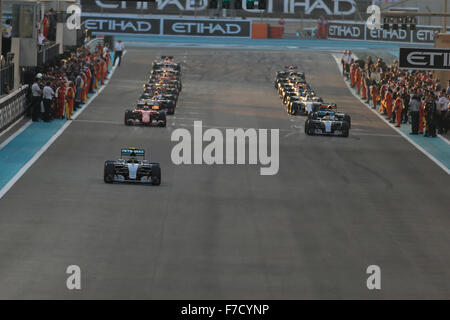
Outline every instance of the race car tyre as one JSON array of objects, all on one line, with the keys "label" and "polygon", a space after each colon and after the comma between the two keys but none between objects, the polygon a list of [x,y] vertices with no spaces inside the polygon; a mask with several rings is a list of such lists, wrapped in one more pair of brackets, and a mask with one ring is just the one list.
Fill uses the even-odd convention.
[{"label": "race car tyre", "polygon": [[305,127],[306,131],[306,133],[309,135],[314,135],[314,127],[309,125],[306,129]]},{"label": "race car tyre", "polygon": [[351,127],[351,117],[349,115],[345,115],[344,120],[348,122],[348,126],[350,130]]},{"label": "race car tyre", "polygon": [[161,113],[159,116],[159,126],[164,127],[166,127],[166,115],[165,113]]},{"label": "race car tyre", "polygon": [[105,162],[104,171],[104,182],[107,183],[113,183],[115,172],[115,170],[114,161],[107,161]]},{"label": "race car tyre", "polygon": [[290,114],[292,115],[296,115],[297,111],[297,107],[294,105],[293,107],[291,104],[290,109]]},{"label": "race car tyre", "polygon": [[133,112],[131,110],[127,110],[125,113],[124,121],[125,125],[130,125],[130,124],[129,120],[132,119],[133,119]]},{"label": "race car tyre", "polygon": [[342,131],[342,137],[348,137],[349,135],[349,127],[346,125],[344,125],[344,127]]},{"label": "race car tyre", "polygon": [[159,166],[159,164],[153,164],[152,169],[152,175],[151,177],[152,185],[160,185],[161,183],[161,169]]}]

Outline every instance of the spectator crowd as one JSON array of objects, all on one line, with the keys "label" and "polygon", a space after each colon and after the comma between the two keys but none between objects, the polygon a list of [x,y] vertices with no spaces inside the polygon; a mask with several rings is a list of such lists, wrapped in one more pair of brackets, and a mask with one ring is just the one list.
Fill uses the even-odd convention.
[{"label": "spectator crowd", "polygon": [[436,132],[443,134],[447,133],[450,126],[450,113],[449,109],[450,93],[450,81],[446,86],[440,83],[440,79],[434,79],[431,71],[411,71],[399,69],[397,59],[392,65],[388,65],[379,57],[376,62],[369,56],[364,60],[355,58],[350,51],[345,51],[341,59],[343,75],[351,84],[351,85],[366,102],[398,127],[411,123],[411,130],[410,134],[415,135],[422,134],[426,137],[436,137]]},{"label": "spectator crowd", "polygon": [[108,45],[98,45],[92,53],[88,47],[83,46],[69,53],[65,59],[58,59],[55,64],[47,67],[41,72],[36,74],[34,82],[31,88],[31,114],[33,122],[41,119],[46,122],[56,119],[70,119],[74,111],[81,107],[80,105],[86,102],[89,93],[94,93],[107,78],[111,59]]}]

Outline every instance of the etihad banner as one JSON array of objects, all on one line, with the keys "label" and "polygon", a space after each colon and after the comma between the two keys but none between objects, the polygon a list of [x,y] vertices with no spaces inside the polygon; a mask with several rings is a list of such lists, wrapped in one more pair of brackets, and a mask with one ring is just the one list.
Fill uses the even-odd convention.
[{"label": "etihad banner", "polygon": [[206,36],[216,36],[239,37],[251,37],[251,21],[227,20],[222,21],[218,20],[202,20],[168,19],[163,19],[163,35]]},{"label": "etihad banner", "polygon": [[90,30],[93,32],[113,33],[122,34],[149,35],[158,35],[161,33],[160,26],[161,22],[160,19],[145,19],[141,17],[111,17],[97,15],[93,16],[82,16],[82,21],[84,22],[85,28]]},{"label": "etihad banner", "polygon": [[341,23],[328,23],[328,38],[333,39],[343,39],[364,40],[365,38],[365,24]]},{"label": "etihad banner", "polygon": [[409,47],[405,48],[399,48],[399,69],[418,70],[439,70],[450,71],[450,49],[440,48],[414,48]]},{"label": "etihad banner", "polygon": [[[278,17],[282,14],[285,17],[312,19],[316,19],[322,16],[330,17],[334,19],[347,19],[356,18],[356,14],[361,13],[366,14],[367,7],[372,3],[372,0],[266,0],[266,10],[259,10],[256,6],[255,0],[255,8],[247,8],[247,0],[235,0],[241,8],[236,14],[237,16],[254,17],[261,17],[261,15],[269,17]],[[175,15],[191,16],[189,15],[208,16],[214,14],[209,7],[209,0],[167,0],[145,1],[93,0],[81,0],[81,4],[82,12],[99,13],[134,14]]]},{"label": "etihad banner", "polygon": [[391,29],[387,30],[381,29],[370,30],[365,23],[359,22],[352,23],[350,22],[341,22],[333,21],[328,24],[328,39],[345,39],[354,40],[377,41],[399,42],[408,43],[434,43],[434,34],[440,31],[440,27],[420,26],[416,26],[416,30],[404,29]]},{"label": "etihad banner", "polygon": [[123,15],[107,14],[103,15],[84,13],[82,16],[82,20],[86,28],[98,34],[117,34],[140,35],[167,35],[190,36],[230,37],[251,38],[251,20],[230,19],[226,20],[214,19],[184,19],[180,18],[176,19],[154,18],[150,16],[134,15]]}]

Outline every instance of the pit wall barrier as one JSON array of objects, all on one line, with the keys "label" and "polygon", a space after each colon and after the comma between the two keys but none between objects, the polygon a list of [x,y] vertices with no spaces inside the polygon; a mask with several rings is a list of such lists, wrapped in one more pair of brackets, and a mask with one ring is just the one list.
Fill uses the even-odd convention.
[{"label": "pit wall barrier", "polygon": [[3,131],[20,118],[26,114],[28,107],[27,97],[28,89],[28,85],[25,85],[20,88],[16,90],[8,95],[0,99],[0,132]]},{"label": "pit wall barrier", "polygon": [[283,38],[284,31],[284,27],[282,26],[270,26],[270,29],[269,38],[275,39],[279,39]]},{"label": "pit wall barrier", "polygon": [[270,28],[269,24],[263,23],[265,24],[257,23],[253,23],[252,26],[252,38],[255,39],[267,39],[269,36],[269,28]]}]

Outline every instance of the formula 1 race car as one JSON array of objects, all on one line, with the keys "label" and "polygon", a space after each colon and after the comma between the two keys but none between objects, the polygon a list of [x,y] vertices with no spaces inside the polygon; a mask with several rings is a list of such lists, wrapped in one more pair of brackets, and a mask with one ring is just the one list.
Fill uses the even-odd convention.
[{"label": "formula 1 race car", "polygon": [[154,70],[158,70],[158,69],[170,67],[177,71],[181,71],[181,67],[180,64],[176,63],[173,56],[161,56],[160,59],[155,60],[152,65],[152,69]]},{"label": "formula 1 race car", "polygon": [[302,99],[295,97],[291,97],[288,102],[286,106],[287,113],[291,115],[307,115],[315,110],[317,110],[319,107],[323,102],[322,98],[314,96],[314,97],[310,98]]},{"label": "formula 1 race car", "polygon": [[318,104],[314,105],[313,110],[313,112],[320,111],[330,111],[334,112],[334,115],[340,119],[344,119],[348,124],[350,129],[351,127],[351,116],[345,113],[337,112],[337,105],[333,103],[334,104],[326,103],[320,103],[322,104]]},{"label": "formula 1 race car", "polygon": [[[161,169],[159,163],[152,163],[145,159],[145,150],[136,148],[121,149],[121,158],[116,161],[109,160],[104,163],[104,183],[122,182],[145,183],[156,185],[161,185]],[[141,156],[141,160],[137,158]],[[127,157],[126,160],[122,158]]]},{"label": "formula 1 race car", "polygon": [[318,111],[310,114],[307,119],[305,123],[305,133],[309,135],[313,135],[317,134],[324,135],[336,135],[344,137],[348,137],[350,129],[350,125],[342,116],[338,114],[333,111]]},{"label": "formula 1 race car", "polygon": [[302,72],[295,71],[297,70],[297,66],[287,66],[286,65],[285,70],[276,72],[275,76],[274,85],[277,90],[280,83],[285,83],[289,81],[301,81],[306,82],[305,79],[305,74]]},{"label": "formula 1 race car", "polygon": [[[139,100],[138,101],[138,106],[150,105],[153,106],[159,106],[160,111],[165,111],[167,115],[172,115],[175,113],[176,105],[176,99],[171,95],[158,95],[154,96],[153,93],[148,93],[146,90],[141,96]],[[158,109],[158,108],[154,108],[154,109]]]},{"label": "formula 1 race car", "polygon": [[145,125],[149,126],[154,124],[158,125],[162,127],[166,127],[166,113],[164,110],[160,110],[159,102],[155,102],[155,104],[149,103],[142,104],[138,104],[133,110],[126,110],[124,119],[125,125]]}]

